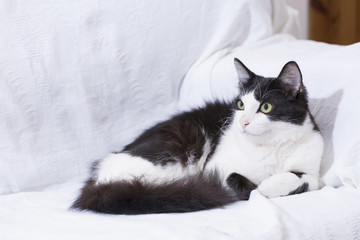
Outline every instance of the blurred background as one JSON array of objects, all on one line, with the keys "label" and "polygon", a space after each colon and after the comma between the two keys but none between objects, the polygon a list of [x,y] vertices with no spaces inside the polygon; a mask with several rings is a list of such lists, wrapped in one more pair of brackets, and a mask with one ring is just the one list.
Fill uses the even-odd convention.
[{"label": "blurred background", "polygon": [[300,22],[301,26],[301,38],[325,42],[334,44],[347,45],[360,41],[360,0],[302,0],[287,0],[288,4],[299,11]]}]

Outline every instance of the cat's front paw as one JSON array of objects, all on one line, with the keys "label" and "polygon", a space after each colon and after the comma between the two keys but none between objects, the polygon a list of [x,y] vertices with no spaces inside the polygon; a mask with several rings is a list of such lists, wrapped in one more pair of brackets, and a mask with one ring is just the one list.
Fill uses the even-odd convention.
[{"label": "cat's front paw", "polygon": [[263,195],[269,198],[273,198],[283,196],[291,195],[294,190],[299,189],[299,187],[303,186],[303,182],[299,177],[292,173],[288,172],[284,173],[276,174],[263,181],[258,187],[258,191]]}]

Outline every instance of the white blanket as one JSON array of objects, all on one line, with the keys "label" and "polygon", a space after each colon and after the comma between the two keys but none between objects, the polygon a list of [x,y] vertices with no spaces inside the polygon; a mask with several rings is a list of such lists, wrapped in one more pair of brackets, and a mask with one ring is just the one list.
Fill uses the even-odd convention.
[{"label": "white blanket", "polygon": [[[71,211],[68,208],[77,195],[90,163],[112,150],[119,150],[144,128],[176,111],[179,102],[182,108],[203,103],[204,99],[229,97],[235,92],[236,82],[232,59],[236,55],[255,72],[265,75],[276,75],[284,63],[291,58],[298,61],[303,71],[305,82],[312,98],[331,98],[333,102],[314,101],[317,118],[330,114],[337,123],[322,124],[322,128],[327,130],[330,153],[339,165],[328,172],[333,187],[343,182],[358,187],[358,160],[359,147],[356,100],[358,87],[359,45],[343,47],[296,40],[288,36],[271,37],[275,33],[296,31],[294,12],[284,5],[284,0],[140,1],[136,0],[112,1],[83,0],[69,1],[12,1],[0,0],[0,193],[16,192],[0,196],[0,239],[87,239],[284,239],[357,239],[360,235],[360,195],[357,189],[326,187],[319,191],[269,200],[254,190],[249,201],[235,203],[224,208],[185,214],[170,214],[127,216],[117,216]],[[325,165],[324,174],[329,166]]]},{"label": "white blanket", "polygon": [[[104,239],[197,239],[309,239],[319,240],[338,239],[357,239],[360,234],[360,191],[350,186],[336,189],[332,187],[326,187],[320,190],[293,196],[272,199],[270,200],[262,196],[256,191],[252,192],[250,200],[233,204],[220,209],[183,214],[157,214],[134,216],[119,216],[70,211],[68,208],[77,195],[82,184],[81,180],[75,180],[59,185],[55,185],[41,191],[31,192],[24,192],[0,196],[0,239],[75,239],[79,240]],[[352,54],[356,55],[359,44],[347,47],[329,46],[313,42],[290,39],[286,38],[279,46],[288,47],[282,53],[294,50],[306,53],[306,49],[311,49],[308,54],[314,54],[318,57],[325,56],[331,61],[330,55],[335,54],[337,59],[356,59]],[[261,49],[262,56],[258,58],[248,56],[244,61],[252,69],[265,75],[276,75],[283,63],[284,59],[278,60],[273,51],[276,47],[276,41],[269,40],[268,48],[265,43]],[[311,67],[330,70],[325,66],[302,65],[308,62],[297,59],[302,67],[306,83],[311,83],[308,71]],[[307,84],[312,97],[320,98],[327,95],[321,91],[315,95],[312,84]],[[220,70],[225,72],[233,67],[226,65]],[[272,63],[274,67],[267,65],[269,59],[275,59]],[[336,83],[332,83],[327,87],[337,89]],[[203,92],[197,89],[202,99],[207,91]],[[226,78],[222,78],[224,88],[227,88]],[[214,94],[224,90],[212,88]],[[348,156],[352,159],[359,156],[355,153]],[[209,78],[198,78],[199,82],[205,79],[208,84]],[[340,108],[337,114],[345,114]],[[348,69],[349,65],[345,65],[343,69]],[[255,50],[250,48],[251,52],[255,54]],[[349,76],[344,70],[344,76]],[[345,91],[351,93],[351,89]],[[337,119],[343,119],[337,115]],[[330,74],[327,79],[331,79]],[[204,83],[203,87],[208,86]],[[355,134],[354,138],[359,136]]]},{"label": "white blanket", "polygon": [[198,240],[227,239],[267,239],[271,240],[290,239],[303,239],[321,240],[336,239],[340,240],[349,239],[357,239],[360,233],[360,192],[353,189],[336,189],[328,187],[318,191],[270,200],[260,195],[257,191],[253,192],[249,201],[238,202],[221,209],[182,214],[155,214],[135,216],[127,216],[105,215],[71,211],[67,209],[81,184],[77,181],[54,186],[41,192],[24,192],[0,197],[0,206],[7,206],[0,208],[0,238],[8,240],[17,239],[56,240],[70,239],[83,240],[100,239],[104,240],[123,239],[180,239]]},{"label": "white blanket", "polygon": [[111,151],[118,151],[146,127],[176,111],[181,81],[193,63],[198,59],[204,59],[216,51],[228,46],[235,46],[265,38],[277,32],[289,32],[294,29],[295,20],[293,12],[280,0],[254,0],[166,1],[141,1],[137,0],[111,1],[86,0],[66,1],[12,1],[0,0],[0,194],[38,188],[55,183],[59,183],[75,176],[87,174],[90,163],[104,156]]}]

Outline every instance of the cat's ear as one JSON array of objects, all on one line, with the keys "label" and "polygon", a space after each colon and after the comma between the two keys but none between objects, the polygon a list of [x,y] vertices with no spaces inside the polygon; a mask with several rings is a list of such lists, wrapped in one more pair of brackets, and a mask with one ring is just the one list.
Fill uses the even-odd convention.
[{"label": "cat's ear", "polygon": [[296,97],[298,93],[302,91],[303,82],[302,84],[302,75],[299,67],[296,62],[292,61],[290,61],[284,66],[279,75],[278,78],[283,84],[285,91],[289,93],[292,97]]},{"label": "cat's ear", "polygon": [[254,75],[254,73],[249,70],[239,59],[235,58],[234,59],[234,64],[237,71],[238,78],[239,80],[239,84],[241,84],[242,85],[247,83]]}]

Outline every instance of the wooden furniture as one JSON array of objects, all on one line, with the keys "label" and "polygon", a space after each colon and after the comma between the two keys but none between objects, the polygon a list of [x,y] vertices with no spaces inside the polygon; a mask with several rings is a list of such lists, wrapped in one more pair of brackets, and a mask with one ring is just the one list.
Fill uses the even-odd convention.
[{"label": "wooden furniture", "polygon": [[354,43],[360,41],[360,0],[310,0],[309,13],[309,38],[312,40],[321,41],[336,44],[340,44],[345,45]]}]

